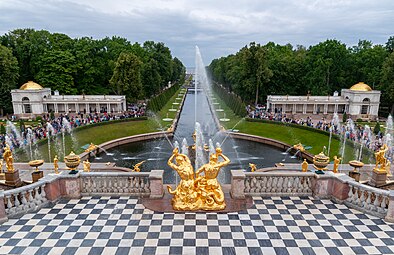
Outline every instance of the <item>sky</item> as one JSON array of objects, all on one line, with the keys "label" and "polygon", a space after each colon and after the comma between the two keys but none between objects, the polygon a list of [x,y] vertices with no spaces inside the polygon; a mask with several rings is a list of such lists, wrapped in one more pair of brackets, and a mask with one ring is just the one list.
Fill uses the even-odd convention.
[{"label": "sky", "polygon": [[388,0],[224,0],[69,0],[0,0],[0,34],[4,34],[17,28],[33,28],[37,30],[43,29],[52,32],[64,33],[73,38],[86,36],[98,39],[114,35],[124,37],[133,43],[151,40],[165,43],[170,49],[173,55],[178,58],[188,67],[194,66],[195,58],[195,45],[199,46],[205,64],[208,65],[213,59],[235,53],[241,48],[253,41],[262,44],[272,41],[279,44],[303,45],[308,47],[328,39],[337,39],[349,46],[356,45],[360,39],[370,40],[375,44],[385,44],[390,36],[394,36],[394,0]]}]

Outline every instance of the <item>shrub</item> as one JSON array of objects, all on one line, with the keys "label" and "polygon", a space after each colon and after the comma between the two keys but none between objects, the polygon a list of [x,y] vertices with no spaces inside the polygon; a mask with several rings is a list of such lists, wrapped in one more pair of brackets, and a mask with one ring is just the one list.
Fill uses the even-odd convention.
[{"label": "shrub", "polygon": [[375,135],[377,135],[381,132],[380,127],[379,121],[378,123],[377,121],[373,131]]},{"label": "shrub", "polygon": [[154,112],[156,112],[160,111],[171,98],[179,89],[180,86],[179,83],[177,83],[170,87],[170,88],[163,91],[159,95],[155,96],[149,100],[147,107],[150,110]]},{"label": "shrub", "polygon": [[216,83],[212,83],[212,87],[214,91],[225,103],[235,114],[241,117],[245,117],[247,114],[246,110],[246,106],[239,96],[226,90],[225,88],[221,86]]},{"label": "shrub", "polygon": [[0,127],[0,134],[4,135],[6,133],[6,129],[4,124],[1,124]]},{"label": "shrub", "polygon": [[348,117],[346,112],[344,112],[342,122],[345,123],[346,123]]},{"label": "shrub", "polygon": [[37,116],[36,119],[37,122],[42,122],[42,118],[43,120],[42,116]]},{"label": "shrub", "polygon": [[364,121],[360,118],[359,118],[355,121],[357,122],[361,122]]}]

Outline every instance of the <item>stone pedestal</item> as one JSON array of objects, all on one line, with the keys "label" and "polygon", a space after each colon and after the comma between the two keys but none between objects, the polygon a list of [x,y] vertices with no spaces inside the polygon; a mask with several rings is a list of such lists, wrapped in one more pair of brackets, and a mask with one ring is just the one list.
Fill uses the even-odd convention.
[{"label": "stone pedestal", "polygon": [[233,199],[244,199],[245,197],[244,191],[245,187],[245,183],[244,185],[245,179],[246,177],[244,172],[241,170],[231,170],[231,189],[230,193]]},{"label": "stone pedestal", "polygon": [[371,186],[378,187],[382,185],[386,184],[387,174],[387,172],[385,171],[380,170],[375,168],[372,172],[372,175],[370,183]]},{"label": "stone pedestal", "polygon": [[0,173],[0,180],[5,180],[5,174],[4,173]]},{"label": "stone pedestal", "polygon": [[353,178],[355,181],[359,182],[360,180],[360,174],[361,176],[360,172],[356,171],[350,171],[349,173],[349,177]]},{"label": "stone pedestal", "polygon": [[33,183],[38,181],[38,180],[44,176],[43,171],[35,171],[32,173],[32,177]]},{"label": "stone pedestal", "polygon": [[18,187],[22,185],[22,181],[21,181],[19,176],[19,172],[20,171],[16,170],[13,172],[5,172],[5,184],[11,186]]}]

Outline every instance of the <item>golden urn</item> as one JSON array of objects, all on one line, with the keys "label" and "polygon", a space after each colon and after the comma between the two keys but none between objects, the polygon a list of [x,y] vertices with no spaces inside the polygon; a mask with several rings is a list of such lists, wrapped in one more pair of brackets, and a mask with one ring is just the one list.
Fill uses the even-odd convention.
[{"label": "golden urn", "polygon": [[67,156],[64,157],[64,161],[66,166],[71,170],[73,170],[69,173],[73,174],[77,172],[76,169],[79,166],[80,162],[80,157],[73,152],[71,150],[71,153]]},{"label": "golden urn", "polygon": [[38,167],[42,165],[43,165],[44,161],[45,160],[33,160],[28,162],[29,166],[37,168],[34,170],[38,171]]},{"label": "golden urn", "polygon": [[349,165],[353,167],[354,167],[354,172],[358,172],[360,170],[358,169],[364,166],[364,163],[356,160],[351,160],[353,161],[349,161]]},{"label": "golden urn", "polygon": [[327,156],[322,152],[313,157],[313,164],[315,169],[317,169],[318,170],[314,173],[320,174],[324,174],[323,170],[326,170],[327,165],[329,164],[330,158]]}]

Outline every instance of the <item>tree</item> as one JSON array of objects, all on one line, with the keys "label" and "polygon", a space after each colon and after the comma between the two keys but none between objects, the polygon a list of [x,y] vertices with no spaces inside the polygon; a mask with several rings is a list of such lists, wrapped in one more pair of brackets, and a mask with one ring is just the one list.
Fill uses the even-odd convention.
[{"label": "tree", "polygon": [[388,52],[390,53],[394,52],[394,36],[390,36],[387,42],[386,43],[385,47]]},{"label": "tree", "polygon": [[394,52],[392,52],[387,58],[384,63],[382,69],[382,79],[379,88],[382,92],[382,98],[381,102],[383,102],[391,108],[390,112],[393,116],[394,112]]},{"label": "tree", "polygon": [[12,51],[6,47],[0,45],[0,115],[2,115],[6,112],[12,112],[11,97],[10,91],[16,87],[19,76],[18,70],[19,71],[17,59],[12,55]]},{"label": "tree", "polygon": [[109,82],[115,93],[119,95],[125,94],[129,101],[133,101],[137,99],[140,99],[143,95],[141,76],[141,72],[142,64],[141,60],[135,55],[129,52],[122,52],[119,56],[116,62],[114,71],[112,77]]},{"label": "tree", "polygon": [[380,123],[378,122],[377,121],[373,131],[375,135],[378,135],[379,134],[381,130],[380,129]]},{"label": "tree", "polygon": [[35,77],[37,81],[45,87],[49,87],[53,90],[57,90],[61,93],[66,94],[76,94],[77,91],[74,84],[74,78],[77,68],[75,58],[71,52],[67,51],[53,50],[45,52],[41,59],[40,64],[40,70]]}]

